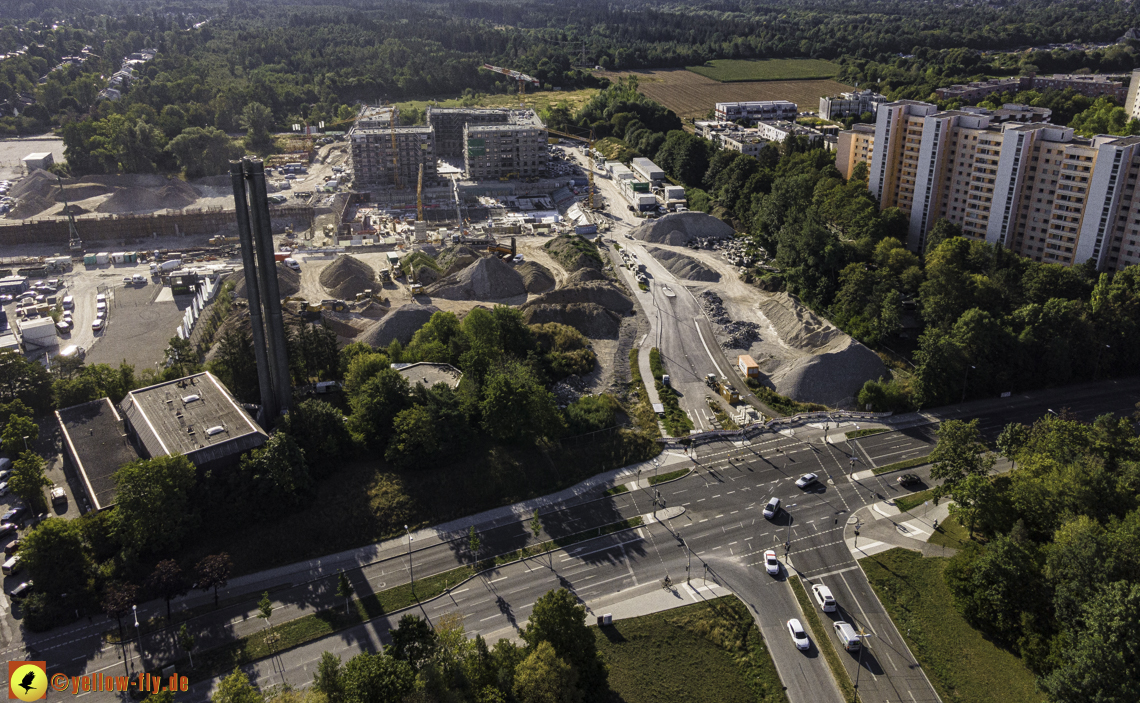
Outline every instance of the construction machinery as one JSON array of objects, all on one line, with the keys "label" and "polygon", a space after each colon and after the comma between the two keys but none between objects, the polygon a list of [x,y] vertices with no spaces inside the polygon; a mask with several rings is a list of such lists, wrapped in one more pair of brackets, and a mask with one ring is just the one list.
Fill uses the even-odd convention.
[{"label": "construction machinery", "polygon": [[739,393],[727,379],[719,377],[716,374],[710,373],[706,375],[705,383],[727,401],[731,404],[742,402]]},{"label": "construction machinery", "polygon": [[542,83],[537,79],[521,72],[488,64],[484,64],[481,68],[494,72],[516,79],[518,81],[519,93],[520,97],[525,94],[525,86],[528,82],[538,87]]},{"label": "construction machinery", "polygon": [[514,237],[511,237],[509,247],[504,244],[498,243],[493,243],[487,247],[487,251],[491,253],[508,255],[512,258],[517,255],[516,241]]},{"label": "construction machinery", "polygon": [[83,252],[83,244],[77,231],[74,215],[67,200],[63,186],[61,177],[57,174],[57,181],[64,204],[64,211],[67,213],[69,225],[69,248],[71,252]]},{"label": "construction machinery", "polygon": [[211,246],[222,246],[231,244],[235,244],[239,242],[239,237],[235,236],[215,235],[208,240]]},{"label": "construction machinery", "polygon": [[595,154],[596,154],[594,147],[595,139],[594,131],[591,129],[588,137],[574,135],[554,130],[547,128],[548,133],[583,142],[587,145],[587,150],[590,160],[588,179],[587,206],[590,210],[594,210],[594,172],[596,168]]},{"label": "construction machinery", "polygon": [[422,195],[424,165],[421,161],[419,167],[417,189],[417,221],[424,221]]}]

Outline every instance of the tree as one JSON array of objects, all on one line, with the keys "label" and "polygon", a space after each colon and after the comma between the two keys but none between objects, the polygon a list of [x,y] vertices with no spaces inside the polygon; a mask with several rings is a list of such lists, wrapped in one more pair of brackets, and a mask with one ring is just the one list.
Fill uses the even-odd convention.
[{"label": "tree", "polygon": [[364,383],[359,392],[350,399],[352,411],[349,421],[349,429],[364,442],[374,449],[381,449],[385,446],[393,428],[393,421],[397,414],[409,405],[409,389],[407,381],[398,371],[389,367],[381,370]]},{"label": "tree", "polygon": [[112,581],[105,586],[102,606],[105,613],[117,620],[120,639],[120,643],[125,641],[122,623],[122,617],[129,613],[137,602],[137,586],[127,583]]},{"label": "tree", "polygon": [[981,439],[977,419],[969,421],[951,420],[943,422],[938,429],[938,443],[929,458],[932,464],[931,479],[944,481],[934,489],[935,502],[945,495],[951,495],[968,514],[968,529],[972,535],[978,500],[996,460],[989,453]]},{"label": "tree", "polygon": [[264,698],[260,691],[251,684],[247,675],[235,666],[234,672],[221,681],[211,697],[212,703],[264,703]]},{"label": "tree", "polygon": [[39,427],[31,418],[20,415],[12,415],[4,427],[3,431],[0,435],[0,442],[5,452],[11,456],[15,456],[29,450],[39,438]]},{"label": "tree", "polygon": [[934,225],[926,238],[925,245],[925,254],[929,255],[932,252],[938,249],[943,242],[953,238],[962,237],[962,230],[960,226],[945,218],[940,218]]},{"label": "tree", "polygon": [[223,552],[216,555],[210,555],[205,557],[197,563],[195,570],[198,577],[198,585],[203,591],[214,590],[215,600],[215,607],[219,602],[218,589],[227,585],[232,571],[232,563],[230,557],[227,553]]},{"label": "tree", "polygon": [[166,151],[172,155],[188,179],[221,174],[227,170],[229,161],[240,156],[240,151],[224,132],[213,127],[189,127],[167,144]]},{"label": "tree", "polygon": [[270,644],[270,637],[271,629],[270,618],[274,608],[273,604],[266,590],[258,604],[258,617],[265,620],[267,627],[267,631],[265,640],[268,647]]},{"label": "tree", "polygon": [[468,539],[468,548],[470,552],[473,563],[478,563],[478,557],[482,542],[478,532],[476,530],[474,524],[469,526]]},{"label": "tree", "polygon": [[405,614],[400,619],[397,629],[388,631],[393,641],[389,648],[389,652],[394,658],[408,662],[414,670],[418,671],[433,655],[435,648],[435,633],[427,622],[412,614]]},{"label": "tree", "polygon": [[209,365],[210,369],[238,400],[253,403],[260,402],[260,391],[251,334],[242,328],[231,328],[222,335],[218,342],[214,359]]},{"label": "tree", "polygon": [[1000,454],[1015,464],[1015,459],[1018,452],[1024,447],[1028,440],[1030,431],[1028,427],[1021,423],[1008,423],[999,435],[996,441],[996,445]]},{"label": "tree", "polygon": [[551,644],[557,656],[569,662],[578,672],[582,689],[588,694],[605,684],[605,674],[598,655],[594,636],[587,626],[585,609],[567,589],[558,589],[546,593],[536,602],[526,627],[521,633],[521,637],[533,652],[540,643],[547,642]]},{"label": "tree", "polygon": [[534,441],[543,437],[555,437],[562,433],[563,425],[552,395],[535,376],[528,366],[511,360],[488,373],[483,389],[483,399],[481,404],[483,428],[493,438],[502,442]]},{"label": "tree", "polygon": [[337,585],[336,596],[345,600],[346,615],[349,614],[350,599],[354,592],[354,588],[349,581],[343,570],[338,573],[338,581]]},{"label": "tree", "polygon": [[415,688],[415,673],[407,661],[381,655],[362,653],[352,658],[345,666],[341,679],[343,683],[343,703],[375,703],[379,701],[400,701]]},{"label": "tree", "polygon": [[275,513],[284,507],[296,505],[308,491],[312,484],[305,455],[286,431],[278,430],[263,446],[242,456],[238,471],[245,494],[245,504],[256,513],[263,514]]},{"label": "tree", "polygon": [[529,524],[529,527],[537,543],[540,534],[543,528],[543,524],[539,515],[539,510],[536,508],[533,512],[532,518]]},{"label": "tree", "polygon": [[17,399],[34,410],[48,410],[51,400],[50,388],[52,380],[49,372],[43,365],[25,358],[22,353],[5,350],[0,352],[0,401],[9,402]]},{"label": "tree", "polygon": [[37,513],[47,512],[48,504],[43,492],[44,488],[52,484],[44,475],[45,462],[40,456],[32,452],[23,452],[13,464],[12,474],[8,480],[9,488],[22,499]]},{"label": "tree", "polygon": [[92,567],[91,558],[84,543],[82,529],[77,521],[52,517],[42,522],[23,537],[19,551],[22,566],[27,569],[30,579],[34,581],[38,590],[57,597],[64,593],[79,594],[87,590]]},{"label": "tree", "polygon": [[196,468],[185,456],[179,455],[134,461],[115,472],[118,530],[122,544],[131,552],[141,554],[176,550],[181,544],[183,539],[198,523],[199,516],[191,495],[196,483]]},{"label": "tree", "polygon": [[322,653],[313,680],[313,689],[324,694],[330,703],[340,703],[344,693],[343,668],[340,658],[330,652],[326,651]]},{"label": "tree", "polygon": [[190,665],[193,669],[193,664],[192,653],[196,645],[196,638],[188,631],[188,627],[185,623],[180,626],[177,636],[178,644],[187,654],[190,660]]},{"label": "tree", "polygon": [[581,703],[583,696],[577,685],[578,675],[572,666],[557,655],[553,646],[548,641],[539,643],[529,655],[519,665],[515,674],[514,691],[521,703]]},{"label": "tree", "polygon": [[170,371],[178,378],[196,372],[200,367],[199,357],[189,340],[177,336],[170,338],[167,348],[164,352],[164,357]]},{"label": "tree", "polygon": [[170,603],[173,598],[187,593],[188,585],[177,562],[171,559],[159,561],[146,583],[146,587],[151,593],[164,599],[166,603],[168,622],[171,618],[171,608]]},{"label": "tree", "polygon": [[262,153],[269,151],[273,146],[272,137],[270,131],[274,123],[274,119],[271,109],[258,102],[249,102],[243,109],[239,121],[240,126],[247,130],[246,147],[255,152]]}]

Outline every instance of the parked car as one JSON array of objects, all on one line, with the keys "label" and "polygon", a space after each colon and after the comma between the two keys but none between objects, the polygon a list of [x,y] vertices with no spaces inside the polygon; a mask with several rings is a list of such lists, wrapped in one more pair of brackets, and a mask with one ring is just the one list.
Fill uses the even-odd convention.
[{"label": "parked car", "polygon": [[773,496],[763,509],[763,516],[766,518],[772,518],[780,511],[780,499]]},{"label": "parked car", "polygon": [[915,474],[904,474],[896,479],[899,485],[910,485],[922,482],[921,481],[920,477]]},{"label": "parked car", "polygon": [[814,473],[806,473],[797,480],[795,485],[800,488],[805,488],[818,480],[818,476]]},{"label": "parked car", "polygon": [[21,600],[27,597],[30,593],[33,587],[33,582],[27,581],[28,582],[23,582],[9,591],[9,595],[14,599]]},{"label": "parked car", "polygon": [[71,310],[74,306],[74,301],[73,296],[67,295],[62,300],[62,307],[66,310]]},{"label": "parked car", "polygon": [[104,326],[104,319],[97,319],[92,322],[92,329],[97,332],[102,330]]},{"label": "parked car", "polygon": [[769,575],[779,575],[780,571],[780,565],[775,551],[770,549],[764,552],[765,567]]},{"label": "parked car", "polygon": [[0,481],[0,497],[5,496],[9,492],[8,483],[5,479],[5,481]]},{"label": "parked car", "polygon": [[25,506],[19,505],[21,506],[15,506],[11,508],[3,514],[3,517],[0,517],[0,522],[7,523],[13,523],[23,516],[27,511]]},{"label": "parked car", "polygon": [[67,318],[63,318],[56,323],[56,328],[59,333],[66,333],[70,331],[72,327],[71,322]]},{"label": "parked car", "polygon": [[0,523],[0,536],[12,533],[16,533],[18,529],[17,525],[10,523]]},{"label": "parked car", "polygon": [[7,543],[4,548],[4,552],[5,556],[10,556],[16,553],[19,549],[21,544],[21,540],[19,537],[8,542]]},{"label": "parked car", "polygon": [[787,621],[787,627],[795,645],[800,650],[808,650],[810,647],[810,641],[802,625],[798,619],[793,618]]}]

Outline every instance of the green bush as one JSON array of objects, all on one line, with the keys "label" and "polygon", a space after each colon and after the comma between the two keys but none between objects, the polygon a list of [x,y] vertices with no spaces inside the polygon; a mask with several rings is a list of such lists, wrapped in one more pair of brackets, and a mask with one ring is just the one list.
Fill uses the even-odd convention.
[{"label": "green bush", "polygon": [[582,397],[567,407],[566,412],[572,434],[582,434],[614,426],[617,411],[622,407],[613,396],[606,394]]}]

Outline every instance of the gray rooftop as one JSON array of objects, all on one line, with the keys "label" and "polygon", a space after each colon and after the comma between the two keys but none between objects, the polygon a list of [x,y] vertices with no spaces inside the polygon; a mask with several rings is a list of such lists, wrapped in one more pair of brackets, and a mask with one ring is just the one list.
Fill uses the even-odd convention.
[{"label": "gray rooftop", "polygon": [[123,422],[115,407],[107,397],[56,411],[56,417],[62,429],[64,441],[85,485],[86,492],[95,510],[103,510],[115,504],[115,487],[113,476],[119,468],[139,458],[124,429]]},{"label": "gray rooftop", "polygon": [[410,386],[414,387],[418,384],[423,384],[427,389],[439,383],[445,383],[453,389],[457,388],[463,373],[449,364],[441,363],[419,362],[414,364],[404,365],[393,365],[408,381]]},{"label": "gray rooftop", "polygon": [[185,455],[197,465],[260,446],[268,439],[266,434],[235,401],[231,395],[211,373],[206,372],[130,392],[119,406],[149,457]]}]

